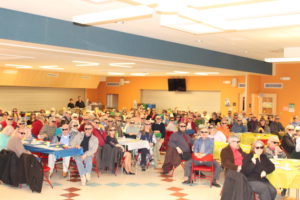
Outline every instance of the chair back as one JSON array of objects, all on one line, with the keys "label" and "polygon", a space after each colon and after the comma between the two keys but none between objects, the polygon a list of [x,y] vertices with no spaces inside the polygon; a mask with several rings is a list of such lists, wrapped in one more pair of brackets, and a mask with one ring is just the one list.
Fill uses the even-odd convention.
[{"label": "chair back", "polygon": [[213,159],[213,154],[209,154],[201,158],[199,158],[194,154],[192,154],[192,160],[200,161],[205,162],[210,162],[211,161],[212,163]]}]

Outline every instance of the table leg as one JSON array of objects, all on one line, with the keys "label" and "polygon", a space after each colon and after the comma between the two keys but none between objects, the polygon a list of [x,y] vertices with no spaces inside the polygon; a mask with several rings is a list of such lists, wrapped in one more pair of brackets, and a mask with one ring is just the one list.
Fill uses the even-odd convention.
[{"label": "table leg", "polygon": [[297,187],[296,192],[296,200],[299,200],[299,189]]}]

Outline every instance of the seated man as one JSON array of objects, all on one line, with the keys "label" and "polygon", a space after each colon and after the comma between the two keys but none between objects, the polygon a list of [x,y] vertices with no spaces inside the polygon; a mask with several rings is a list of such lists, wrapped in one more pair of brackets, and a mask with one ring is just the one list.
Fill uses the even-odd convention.
[{"label": "seated man", "polygon": [[[207,136],[209,132],[207,128],[202,128],[200,131],[200,135],[201,137],[194,142],[194,153],[197,158],[201,158],[204,157],[209,154],[213,154],[214,148],[214,143],[212,139]],[[198,161],[194,161],[191,159],[185,162],[185,164],[184,175],[188,177],[188,180],[184,181],[183,183],[188,185],[191,181],[191,175],[192,163],[193,161],[195,165],[202,165],[209,166],[214,165],[214,169],[213,180],[212,185],[217,187],[221,186],[215,181],[220,178],[219,177],[220,171],[221,171],[221,167],[218,162],[215,161],[211,162],[212,161],[206,162]]]},{"label": "seated man", "polygon": [[71,144],[72,147],[75,147],[79,149],[82,148],[84,153],[82,156],[78,156],[74,157],[81,179],[82,185],[86,185],[86,181],[90,181],[90,174],[92,170],[92,163],[94,155],[97,151],[98,147],[98,141],[96,137],[92,134],[93,128],[92,124],[88,123],[86,123],[84,129],[85,132],[83,134],[82,132],[78,133],[72,141]]},{"label": "seated man", "polygon": [[50,117],[52,118],[49,118],[48,123],[44,125],[42,129],[41,129],[39,133],[38,138],[44,140],[48,140],[52,141],[53,137],[55,136],[56,128],[57,128],[56,123],[56,119],[54,117]]},{"label": "seated man", "polygon": [[296,146],[294,138],[295,134],[295,131],[294,126],[290,125],[289,124],[286,128],[286,132],[288,132],[282,137],[282,141],[281,146],[285,151],[286,152],[288,157],[290,157],[290,156],[293,152],[294,150],[295,152],[295,146]]},{"label": "seated man", "polygon": [[162,167],[163,170],[162,174],[167,174],[174,168],[172,167],[177,167],[181,162],[181,160],[187,160],[191,159],[191,147],[193,142],[191,138],[186,134],[186,125],[184,122],[180,122],[179,127],[179,131],[175,133],[172,134],[169,141],[164,163]]},{"label": "seated man", "polygon": [[239,172],[241,171],[243,158],[246,155],[240,147],[240,141],[238,137],[236,136],[230,136],[228,139],[229,145],[221,150],[221,161],[222,165],[225,169],[225,178],[227,173],[228,169],[233,170]]},{"label": "seated man", "polygon": [[[62,127],[62,135],[60,136],[54,136],[53,141],[55,143],[59,143],[68,146],[70,145],[73,138],[71,138],[71,136],[69,133],[69,125],[65,124]],[[49,154],[48,161],[48,165],[50,169],[50,177],[52,176],[54,167],[56,160],[56,158],[54,154]],[[67,176],[70,160],[70,156],[66,157],[63,157],[63,171],[62,176],[65,177]]]},{"label": "seated man", "polygon": [[238,133],[243,133],[247,132],[247,128],[244,124],[243,126],[242,119],[243,118],[239,118],[235,121],[237,122],[234,122],[232,128],[231,127],[231,132]]},{"label": "seated man", "polygon": [[132,119],[131,119],[128,127],[126,128],[125,133],[124,132],[125,137],[129,138],[136,139],[137,135],[138,135],[140,130],[139,131],[139,127],[135,125],[135,121]]}]

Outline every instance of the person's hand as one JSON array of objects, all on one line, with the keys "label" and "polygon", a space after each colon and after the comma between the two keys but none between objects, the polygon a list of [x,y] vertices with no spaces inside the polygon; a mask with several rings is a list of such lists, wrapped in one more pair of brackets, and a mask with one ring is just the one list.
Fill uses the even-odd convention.
[{"label": "person's hand", "polygon": [[205,156],[207,154],[201,153],[197,153],[195,154],[197,158],[201,158]]},{"label": "person's hand", "polygon": [[238,166],[237,171],[238,172],[240,172],[242,168],[242,166]]},{"label": "person's hand", "polygon": [[262,171],[260,177],[261,175],[261,178],[267,177],[265,176],[267,175],[265,171]]},{"label": "person's hand", "polygon": [[184,152],[180,149],[182,148],[176,147],[177,152],[180,154],[181,154]]},{"label": "person's hand", "polygon": [[281,153],[282,151],[282,149],[278,146],[276,146],[275,149],[275,153]]},{"label": "person's hand", "polygon": [[160,131],[159,130],[155,130],[154,133],[160,133]]},{"label": "person's hand", "polygon": [[87,158],[86,154],[83,154],[81,157],[82,160],[85,160],[86,156]]},{"label": "person's hand", "polygon": [[149,143],[150,147],[153,147],[153,143]]},{"label": "person's hand", "polygon": [[76,145],[75,148],[80,149],[82,147],[80,145]]},{"label": "person's hand", "polygon": [[256,164],[256,158],[254,157],[253,156],[251,160],[254,165]]}]

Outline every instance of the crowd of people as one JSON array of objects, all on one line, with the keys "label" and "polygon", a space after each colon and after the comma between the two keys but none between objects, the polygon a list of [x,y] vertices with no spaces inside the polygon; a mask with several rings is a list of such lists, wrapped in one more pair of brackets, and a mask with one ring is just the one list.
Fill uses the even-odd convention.
[{"label": "crowd of people", "polygon": [[[83,186],[91,179],[92,163],[94,156],[96,156],[101,170],[116,170],[108,162],[110,156],[118,156],[126,175],[135,175],[132,165],[136,153],[141,156],[139,165],[142,171],[146,171],[147,163],[151,162],[156,168],[161,159],[160,150],[166,150],[162,173],[167,174],[184,160],[184,174],[188,179],[183,184],[191,184],[192,165],[199,165],[214,166],[213,186],[220,187],[218,180],[223,166],[226,175],[235,176],[232,171],[244,174],[252,190],[259,194],[261,200],[275,199],[276,191],[272,185],[267,181],[266,176],[274,170],[274,166],[269,159],[276,158],[297,157],[300,150],[300,123],[295,116],[291,123],[285,129],[280,120],[279,116],[261,116],[259,120],[255,115],[244,113],[233,113],[229,110],[226,116],[214,112],[210,115],[205,111],[201,113],[197,112],[175,110],[166,110],[158,111],[154,108],[148,110],[142,106],[135,109],[118,111],[114,109],[83,111],[84,103],[80,98],[74,105],[71,98],[67,109],[57,112],[54,108],[47,112],[43,109],[37,112],[26,113],[20,112],[15,108],[10,112],[0,110],[0,149],[7,149],[13,151],[19,156],[24,153],[31,154],[23,146],[21,140],[25,139],[29,140],[33,138],[62,144],[71,147],[83,149],[83,155],[74,157],[81,179]],[[275,135],[269,138],[267,147],[260,141],[255,141],[252,146],[250,154],[245,154],[239,147],[239,138],[230,134],[247,132],[261,133],[270,133]],[[118,139],[123,137],[148,141],[150,148],[139,149],[138,152],[129,151],[123,146],[119,144]],[[206,162],[192,160],[192,153],[200,159],[214,152],[214,142],[229,142],[228,146],[221,151],[221,164],[215,160]],[[56,157],[50,154],[48,158],[48,164],[51,176],[55,167]],[[63,157],[63,177],[67,176],[70,161],[70,157]],[[231,190],[225,186],[223,192],[225,197]],[[286,131],[283,137],[280,133]],[[199,173],[202,177],[206,175]]]}]

